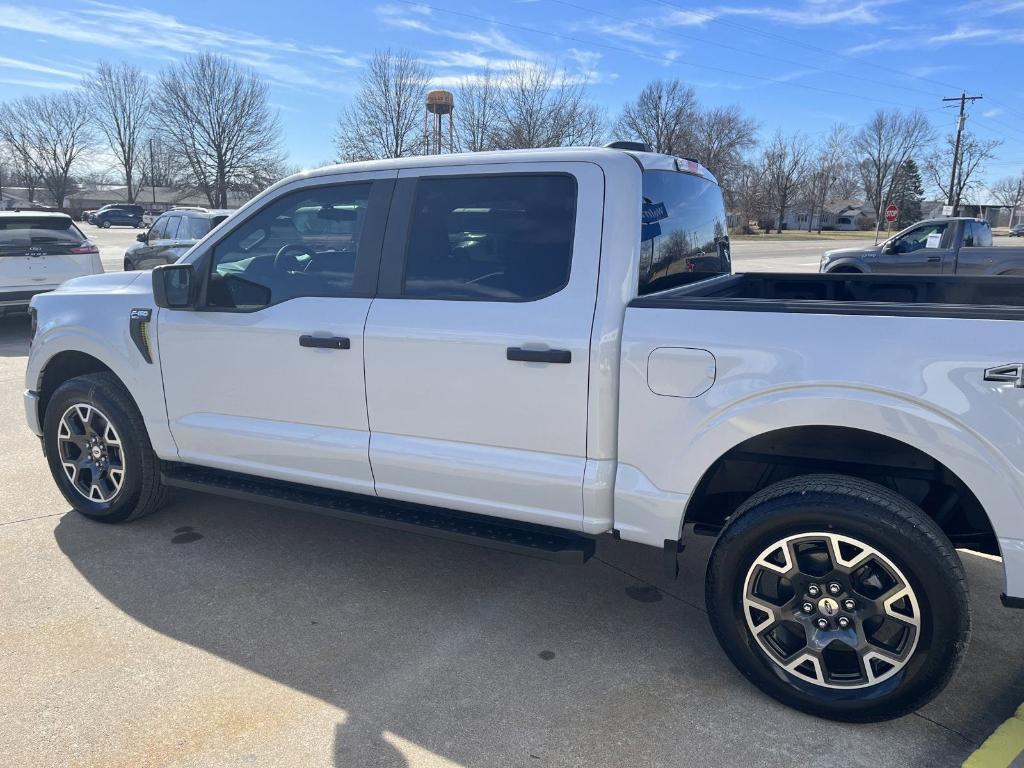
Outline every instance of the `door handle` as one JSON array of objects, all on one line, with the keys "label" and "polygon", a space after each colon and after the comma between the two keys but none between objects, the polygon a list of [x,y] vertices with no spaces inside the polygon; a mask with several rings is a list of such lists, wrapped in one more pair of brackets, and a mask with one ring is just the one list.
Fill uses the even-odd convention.
[{"label": "door handle", "polygon": [[556,349],[542,350],[526,349],[519,347],[508,347],[506,351],[506,358],[511,361],[538,362],[565,364],[571,363],[571,351]]},{"label": "door handle", "polygon": [[931,263],[941,262],[942,258],[941,256],[929,256],[926,260]]},{"label": "door handle", "polygon": [[299,339],[300,346],[311,348],[336,349],[341,350],[350,348],[350,339],[346,337],[322,337],[310,335],[302,335]]}]

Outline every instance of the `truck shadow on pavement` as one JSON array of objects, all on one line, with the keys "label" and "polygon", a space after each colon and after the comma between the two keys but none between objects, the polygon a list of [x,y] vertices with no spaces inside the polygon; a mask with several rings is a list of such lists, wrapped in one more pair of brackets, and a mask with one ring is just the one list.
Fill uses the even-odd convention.
[{"label": "truck shadow on pavement", "polygon": [[793,712],[762,695],[734,670],[720,651],[703,612],[703,568],[708,546],[704,539],[689,549],[676,582],[661,575],[659,552],[621,542],[602,541],[596,558],[583,567],[564,566],[499,552],[273,508],[182,492],[160,513],[125,526],[98,525],[69,512],[54,532],[59,547],[98,593],[143,625],[344,710],[332,741],[336,766],[405,766],[411,762],[473,766],[542,765],[546,766],[779,765],[802,763],[878,766],[957,764],[1024,699],[1021,653],[1024,615],[998,606],[999,564],[969,556],[968,568],[975,594],[975,637],[967,662],[945,694],[918,715],[867,727],[831,723]]}]

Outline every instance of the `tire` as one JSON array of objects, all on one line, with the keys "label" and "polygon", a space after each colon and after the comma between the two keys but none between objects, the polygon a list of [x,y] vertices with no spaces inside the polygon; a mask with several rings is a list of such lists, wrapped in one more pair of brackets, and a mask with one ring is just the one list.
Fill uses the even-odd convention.
[{"label": "tire", "polygon": [[125,257],[123,264],[123,271],[132,271],[134,268],[131,262]]},{"label": "tire", "polygon": [[103,221],[101,225],[102,228],[105,229],[111,228],[112,225],[110,221]]},{"label": "tire", "polygon": [[[160,479],[162,464],[153,451],[139,410],[121,381],[113,373],[95,373],[68,380],[58,387],[48,402],[43,422],[44,446],[51,473],[65,498],[74,509],[89,518],[100,522],[117,523],[139,518],[159,508],[164,501],[167,492]],[[98,461],[93,461],[93,449],[98,449]]]},{"label": "tire", "polygon": [[841,475],[809,475],[778,482],[751,496],[729,519],[712,552],[707,571],[706,600],[710,622],[723,649],[739,670],[765,693],[798,710],[829,719],[853,722],[881,721],[911,713],[935,697],[947,684],[964,656],[970,637],[970,613],[964,569],[954,548],[937,524],[907,499],[880,485]]}]

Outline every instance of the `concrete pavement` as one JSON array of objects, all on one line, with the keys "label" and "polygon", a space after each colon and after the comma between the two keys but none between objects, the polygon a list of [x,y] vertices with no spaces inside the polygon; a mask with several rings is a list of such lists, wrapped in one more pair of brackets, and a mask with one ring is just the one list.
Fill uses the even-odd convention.
[{"label": "concrete pavement", "polygon": [[578,568],[258,505],[181,492],[164,510],[132,524],[105,527],[69,511],[50,478],[36,440],[24,425],[21,400],[28,326],[24,319],[8,318],[0,322],[0,461],[8,473],[0,495],[0,765],[9,766],[454,766],[819,766],[957,766],[1024,698],[1024,613],[1000,607],[1001,572],[998,562],[964,554],[973,594],[975,633],[967,661],[944,695],[919,713],[891,723],[863,726],[829,723],[784,708],[749,685],[720,652],[704,615],[702,575],[709,542],[699,538],[689,546],[678,581],[665,579],[655,550],[608,539],[601,542],[597,558]]}]

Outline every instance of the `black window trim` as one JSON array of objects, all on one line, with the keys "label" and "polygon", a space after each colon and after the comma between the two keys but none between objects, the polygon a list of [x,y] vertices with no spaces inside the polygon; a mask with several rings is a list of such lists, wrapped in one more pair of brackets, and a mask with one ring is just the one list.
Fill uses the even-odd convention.
[{"label": "black window trim", "polygon": [[365,176],[361,178],[347,179],[342,175],[314,183],[283,187],[278,193],[262,199],[255,205],[207,244],[191,263],[196,277],[200,280],[197,305],[193,311],[238,314],[253,314],[301,297],[294,297],[255,308],[212,307],[208,305],[207,289],[213,266],[213,255],[216,249],[237,230],[245,225],[271,205],[292,194],[307,193],[320,189],[361,184],[370,184],[367,206],[368,215],[364,221],[356,258],[352,292],[343,297],[318,297],[323,298],[375,298],[376,287],[386,226],[388,221],[396,180],[393,176]]},{"label": "black window trim", "polygon": [[[375,298],[417,301],[449,301],[493,303],[530,303],[543,300],[564,291],[571,282],[575,252],[579,199],[579,181],[575,174],[562,170],[518,171],[503,170],[494,172],[480,171],[460,173],[424,173],[398,179],[392,202],[392,209],[388,221]],[[420,180],[471,178],[522,177],[527,176],[564,176],[573,180],[574,202],[571,226],[572,236],[569,252],[569,270],[564,283],[556,289],[539,296],[527,298],[505,298],[462,296],[424,296],[403,294],[405,266],[411,235],[411,228],[418,187]]]}]

